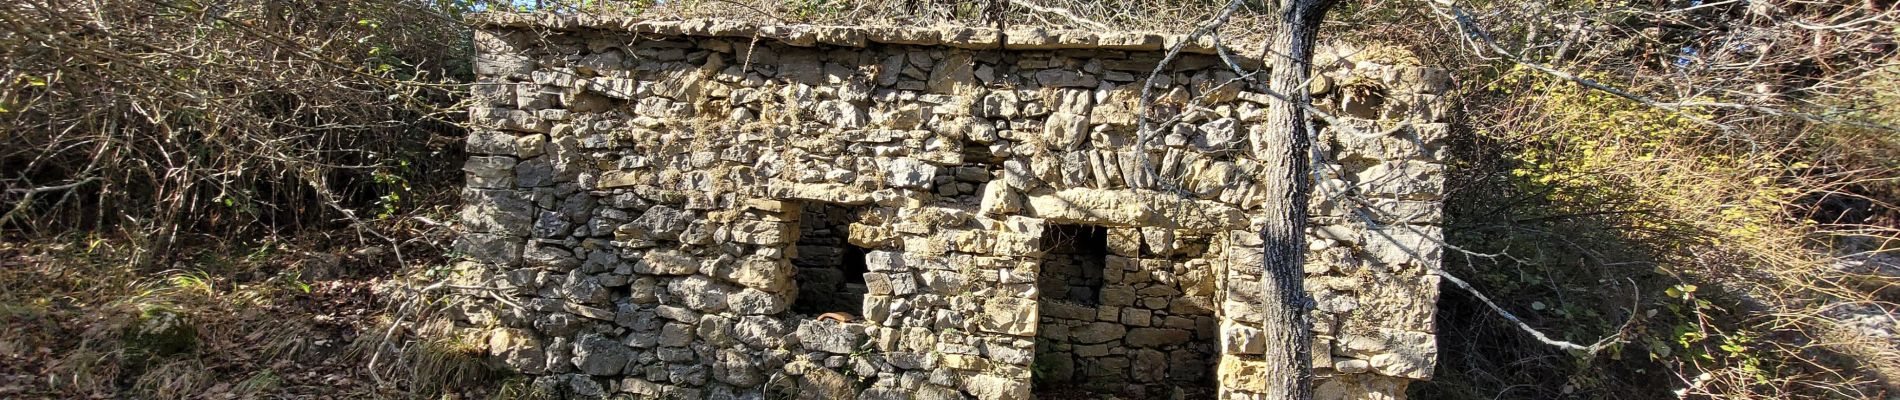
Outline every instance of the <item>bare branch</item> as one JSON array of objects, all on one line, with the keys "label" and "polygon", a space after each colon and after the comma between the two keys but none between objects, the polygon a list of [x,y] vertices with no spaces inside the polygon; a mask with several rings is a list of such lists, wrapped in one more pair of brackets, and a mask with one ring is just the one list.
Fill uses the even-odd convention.
[{"label": "bare branch", "polygon": [[98,177],[89,177],[84,179],[60,185],[34,188],[14,189],[8,189],[6,193],[11,194],[32,196],[36,194],[49,192],[70,190],[82,185],[97,181]]},{"label": "bare branch", "polygon": [[1081,17],[1066,8],[1043,6],[1024,0],[1007,0],[1011,3],[1022,7],[1034,12],[1043,13],[1054,14],[1079,23],[1090,26],[1090,28],[1102,30],[1110,30],[1111,28],[1107,25],[1096,21]]},{"label": "bare branch", "polygon": [[[1634,102],[1674,113],[1689,120],[1727,130],[1734,129],[1726,125],[1687,113],[1687,110],[1701,107],[1741,110],[1778,117],[1793,118],[1816,123],[1849,126],[1893,132],[1900,132],[1900,126],[1797,111],[1783,110],[1765,106],[1718,102],[1671,102],[1663,101],[1615,87],[1540,63],[1531,61],[1517,53],[1507,50],[1495,41],[1490,34],[1476,23],[1475,18],[1452,1],[1427,1],[1435,14],[1453,21],[1460,29],[1465,31],[1467,39],[1480,42],[1493,53],[1515,63],[1554,77]],[[1474,51],[1478,44],[1473,43]]]}]

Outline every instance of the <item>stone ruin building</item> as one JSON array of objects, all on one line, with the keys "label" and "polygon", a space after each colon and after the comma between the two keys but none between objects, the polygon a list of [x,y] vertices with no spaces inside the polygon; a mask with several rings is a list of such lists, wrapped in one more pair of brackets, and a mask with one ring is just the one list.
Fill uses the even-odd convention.
[{"label": "stone ruin building", "polygon": [[[1152,137],[1137,135],[1140,87],[1180,37],[1149,34],[967,28],[877,28],[761,25],[723,21],[642,21],[583,16],[492,14],[478,17],[474,121],[482,127],[469,135],[458,280],[471,289],[451,313],[502,365],[535,377],[532,387],[575,398],[602,397],[700,399],[1025,399],[1058,394],[1103,393],[1140,398],[1251,398],[1261,385],[1258,297],[1261,261],[1256,215],[1286,202],[1261,197],[1250,145],[1271,98],[1227,67],[1206,40],[1190,43],[1153,78]],[[1306,285],[1317,300],[1313,362],[1321,399],[1402,399],[1407,383],[1432,375],[1441,193],[1448,78],[1438,70],[1335,48],[1326,52],[1353,55],[1318,67],[1317,101],[1363,131],[1319,131]]]}]

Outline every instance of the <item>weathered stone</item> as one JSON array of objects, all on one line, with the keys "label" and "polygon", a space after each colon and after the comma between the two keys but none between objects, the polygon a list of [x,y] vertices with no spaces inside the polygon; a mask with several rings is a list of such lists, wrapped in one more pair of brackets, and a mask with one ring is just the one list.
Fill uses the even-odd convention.
[{"label": "weathered stone", "polygon": [[937,173],[938,167],[909,158],[899,158],[891,161],[889,165],[889,169],[886,173],[886,182],[892,186],[906,188],[927,188]]},{"label": "weathered stone", "polygon": [[1033,336],[1039,313],[1036,304],[1028,299],[1012,298],[992,298],[985,304],[982,328],[987,331],[1019,336]]},{"label": "weathered stone", "polygon": [[542,341],[526,330],[511,328],[498,328],[489,334],[487,349],[490,354],[500,359],[503,364],[526,373],[537,373],[545,370],[546,363],[545,356],[545,350],[542,345]]},{"label": "weathered stone", "polygon": [[812,369],[811,371],[799,376],[797,380],[799,385],[797,397],[801,400],[823,400],[844,399],[852,397],[853,393],[851,382],[843,375],[828,369]]},{"label": "weathered stone", "polygon": [[744,288],[726,297],[729,303],[728,309],[735,313],[743,315],[757,315],[778,314],[789,308],[791,304],[782,296],[750,288]]},{"label": "weathered stone", "polygon": [[778,259],[754,256],[745,258],[736,262],[725,264],[712,271],[713,276],[736,283],[746,287],[770,293],[782,293],[791,289],[792,282],[793,266],[789,263]]},{"label": "weathered stone", "polygon": [[795,236],[795,226],[789,222],[774,221],[740,220],[728,225],[726,230],[722,231],[726,233],[726,239],[732,242],[768,246],[774,246],[786,244]]},{"label": "weathered stone", "polygon": [[1078,343],[1102,343],[1121,339],[1127,335],[1128,329],[1119,324],[1108,322],[1095,322],[1071,330],[1071,337]]},{"label": "weathered stone", "polygon": [[1030,386],[1027,380],[995,376],[987,374],[978,374],[965,381],[967,391],[980,400],[1010,400],[1030,398]]},{"label": "weathered stone", "polygon": [[573,363],[582,373],[599,376],[618,375],[627,365],[632,355],[631,350],[617,341],[605,338],[595,334],[586,334],[581,336],[575,341],[573,351],[574,356]]},{"label": "weathered stone", "polygon": [[470,158],[464,165],[463,170],[467,175],[468,186],[472,188],[497,189],[513,189],[515,185],[515,177],[514,168],[517,162],[513,157],[499,156],[479,156]]},{"label": "weathered stone", "polygon": [[1265,345],[1263,333],[1259,329],[1233,324],[1229,324],[1224,330],[1222,344],[1223,354],[1250,355],[1263,354]]},{"label": "weathered stone", "polygon": [[728,306],[727,296],[738,290],[730,285],[716,282],[702,275],[695,275],[682,279],[673,280],[667,287],[670,294],[691,309],[702,312],[718,312],[726,310]]},{"label": "weathered stone", "polygon": [[522,241],[517,238],[496,235],[473,233],[467,233],[458,238],[455,244],[455,249],[471,260],[492,264],[505,265],[511,265],[520,261],[523,247]]},{"label": "weathered stone", "polygon": [[1098,82],[1096,78],[1083,73],[1079,71],[1070,71],[1050,69],[1036,72],[1034,76],[1037,82],[1045,87],[1068,87],[1091,88],[1095,87]]},{"label": "weathered stone", "polygon": [[661,205],[648,208],[639,218],[617,228],[616,232],[634,233],[657,239],[668,240],[673,240],[678,238],[679,233],[684,231],[691,222],[688,214],[670,207]]},{"label": "weathered stone", "polygon": [[844,323],[821,320],[810,320],[800,323],[794,335],[806,350],[822,351],[837,354],[849,354],[857,351],[864,342],[865,338],[862,331]]},{"label": "weathered stone", "polygon": [[1353,374],[1367,372],[1370,368],[1370,364],[1365,360],[1345,358],[1338,358],[1333,358],[1332,368],[1339,372]]},{"label": "weathered stone", "polygon": [[1138,347],[1157,347],[1167,345],[1183,343],[1190,339],[1192,332],[1184,330],[1163,328],[1136,328],[1128,331],[1125,339],[1128,345]]},{"label": "weathered stone", "polygon": [[657,249],[647,252],[632,268],[633,272],[643,274],[668,275],[689,275],[698,271],[701,265],[701,261],[680,251],[667,249]]},{"label": "weathered stone", "polygon": [[534,67],[533,61],[523,56],[512,54],[502,54],[480,53],[475,59],[475,70],[477,74],[498,76],[525,75],[531,72]]},{"label": "weathered stone", "polygon": [[460,214],[462,222],[469,232],[476,232],[519,237],[528,237],[534,223],[530,212],[535,208],[521,193],[510,190],[489,190],[469,189],[463,191],[464,207]]}]

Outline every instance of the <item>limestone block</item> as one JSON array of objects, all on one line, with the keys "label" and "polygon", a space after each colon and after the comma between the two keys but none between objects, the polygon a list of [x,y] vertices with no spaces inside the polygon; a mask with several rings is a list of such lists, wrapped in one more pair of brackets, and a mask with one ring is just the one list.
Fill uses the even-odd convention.
[{"label": "limestone block", "polygon": [[982,195],[979,208],[984,214],[992,216],[1000,216],[1013,214],[1021,210],[1023,203],[1022,197],[1012,190],[1009,185],[999,182],[982,185]]},{"label": "limestone block", "polygon": [[634,377],[620,379],[619,386],[619,392],[627,393],[648,398],[659,398],[664,391],[665,387],[661,384],[652,382],[645,379]]},{"label": "limestone block", "polygon": [[614,340],[590,333],[581,336],[574,342],[572,363],[583,373],[598,376],[619,375],[626,366],[632,357],[632,352],[629,348]]},{"label": "limestone block", "polygon": [[753,349],[776,349],[782,347],[785,343],[785,338],[793,331],[783,320],[770,316],[743,316],[732,327],[732,336],[741,343]]},{"label": "limestone block", "polygon": [[1125,325],[1131,326],[1142,327],[1151,326],[1153,317],[1153,311],[1145,309],[1131,307],[1122,309],[1120,318],[1120,322]]},{"label": "limestone block", "polygon": [[1349,179],[1354,181],[1362,194],[1373,196],[1429,197],[1436,196],[1442,192],[1445,178],[1443,165],[1415,160],[1392,160],[1376,164],[1365,170],[1349,175]]},{"label": "limestone block", "polygon": [[1338,357],[1334,357],[1331,362],[1331,367],[1335,370],[1341,373],[1354,374],[1366,372],[1370,370],[1370,364],[1365,360]]},{"label": "limestone block", "polygon": [[468,153],[478,155],[516,155],[518,151],[516,134],[490,129],[472,129],[469,133],[465,143],[465,148]]},{"label": "limestone block", "polygon": [[657,205],[647,209],[641,216],[626,224],[620,226],[616,229],[616,233],[624,233],[664,240],[675,240],[691,223],[691,215],[674,208],[662,205]]},{"label": "limestone block", "polygon": [[910,264],[903,253],[894,251],[881,250],[871,251],[866,253],[866,266],[869,271],[878,272],[905,272],[910,270]]},{"label": "limestone block", "polygon": [[977,107],[977,116],[988,118],[1009,119],[1017,117],[1019,113],[1021,99],[1015,91],[1005,90],[995,90],[982,97]]},{"label": "limestone block", "polygon": [[746,257],[734,263],[729,263],[710,271],[714,277],[733,282],[749,288],[771,293],[783,293],[792,289],[793,265],[781,259],[754,255]]},{"label": "limestone block", "polygon": [[520,261],[524,242],[520,238],[498,235],[478,233],[465,233],[455,241],[455,249],[462,253],[470,260],[497,265],[512,265]]},{"label": "limestone block", "polygon": [[1129,332],[1127,328],[1117,323],[1109,322],[1093,322],[1071,329],[1070,336],[1075,342],[1091,344],[1096,343],[1102,343],[1119,340],[1125,337]]},{"label": "limestone block", "polygon": [[1147,383],[1162,382],[1168,375],[1170,367],[1166,353],[1151,349],[1142,349],[1134,351],[1130,370],[1133,381]]},{"label": "limestone block", "polygon": [[1427,225],[1385,225],[1363,231],[1361,239],[1355,240],[1364,244],[1367,259],[1385,265],[1409,265],[1436,266],[1443,257],[1443,246],[1439,241],[1442,237],[1441,228]]},{"label": "limestone block", "polygon": [[870,120],[870,115],[866,109],[845,101],[828,100],[818,103],[814,111],[820,120],[844,129],[856,129],[866,127]]},{"label": "limestone block", "polygon": [[525,76],[534,70],[535,63],[528,57],[516,54],[500,54],[483,52],[476,55],[475,60],[475,70],[478,75],[489,76]]},{"label": "limestone block", "polygon": [[1329,378],[1315,382],[1314,400],[1402,400],[1409,379],[1397,378],[1368,374],[1349,374],[1347,375],[1335,375]]},{"label": "limestone block", "polygon": [[1227,323],[1223,331],[1222,348],[1223,353],[1237,355],[1254,355],[1263,354],[1265,345],[1263,333],[1260,329],[1232,323]]},{"label": "limestone block", "polygon": [[531,214],[535,208],[521,192],[509,190],[495,190],[465,189],[463,193],[464,207],[460,213],[460,219],[468,232],[476,232],[515,237],[528,237],[533,223]]},{"label": "limestone block", "polygon": [[1239,147],[1245,136],[1240,133],[1238,121],[1232,118],[1221,118],[1198,126],[1198,134],[1191,139],[1190,144],[1199,150],[1213,152],[1239,150],[1246,150]]},{"label": "limestone block", "polygon": [[553,68],[533,71],[530,75],[531,81],[537,85],[546,86],[550,86],[558,88],[572,88],[577,86],[580,78],[580,76],[573,70],[565,68]]},{"label": "limestone block", "polygon": [[654,308],[655,314],[660,317],[670,320],[686,323],[696,323],[702,315],[698,312],[684,307],[669,305],[659,305]]},{"label": "limestone block", "polygon": [[732,242],[765,246],[778,246],[788,244],[795,240],[797,233],[795,224],[789,222],[777,221],[739,220],[728,225],[724,231],[729,235],[727,239]]},{"label": "limestone block", "polygon": [[1217,368],[1218,383],[1225,388],[1238,388],[1251,389],[1264,387],[1266,375],[1266,362],[1253,359],[1233,356],[1222,356]]},{"label": "limestone block", "polygon": [[936,69],[932,69],[927,83],[928,91],[932,93],[966,95],[974,93],[979,87],[975,80],[974,72],[975,64],[971,51],[950,51]]},{"label": "limestone block", "polygon": [[702,262],[699,258],[687,254],[681,251],[672,249],[658,249],[648,252],[632,267],[633,272],[641,274],[666,275],[690,275],[698,272]]},{"label": "limestone block", "polygon": [[939,31],[927,29],[918,29],[903,27],[868,27],[864,29],[866,40],[879,43],[922,45],[934,45],[940,43]]},{"label": "limestone block", "polygon": [[1137,297],[1136,291],[1129,286],[1118,286],[1103,287],[1099,293],[1101,304],[1111,306],[1130,306],[1135,304]]},{"label": "limestone block", "polygon": [[702,275],[694,275],[681,279],[672,280],[667,286],[668,292],[683,305],[696,311],[710,313],[725,311],[728,306],[727,296],[738,291],[735,287],[715,281]]},{"label": "limestone block", "polygon": [[1064,89],[1055,91],[1047,98],[1049,109],[1054,110],[1045,120],[1042,141],[1049,150],[1075,150],[1089,137],[1090,110],[1094,107],[1094,98],[1091,91],[1082,89]]},{"label": "limestone block", "polygon": [[1178,329],[1162,328],[1136,328],[1128,331],[1125,340],[1128,345],[1138,347],[1157,347],[1168,345],[1184,343],[1190,339],[1192,332]]},{"label": "limestone block", "polygon": [[984,305],[982,322],[980,326],[984,331],[1019,336],[1033,336],[1039,316],[1039,309],[1033,300],[1018,298],[1000,297],[991,299]]},{"label": "limestone block", "polygon": [[926,122],[932,118],[931,109],[913,103],[892,107],[873,114],[871,121],[879,127],[898,130],[911,130],[920,128]]},{"label": "limestone block", "polygon": [[858,350],[864,343],[866,338],[862,328],[841,322],[825,320],[807,320],[801,322],[793,335],[806,350],[827,352],[837,354],[850,354]]},{"label": "limestone block", "polygon": [[989,368],[989,362],[983,358],[978,356],[963,354],[947,353],[939,358],[939,365],[942,367],[956,370],[975,371],[980,371]]},{"label": "limestone block", "polygon": [[1105,190],[1078,188],[1059,191],[1052,194],[1030,196],[1025,208],[1025,214],[1057,222],[1112,226],[1149,226],[1203,232],[1245,225],[1245,218],[1240,210],[1211,201],[1181,199],[1177,196],[1142,190]]},{"label": "limestone block", "polygon": [[690,325],[682,323],[667,323],[662,327],[658,344],[661,346],[674,347],[681,347],[690,344],[696,334],[696,330]]},{"label": "limestone block", "polygon": [[905,188],[928,189],[937,173],[939,167],[910,158],[898,158],[890,161],[886,171],[885,182],[894,187]]},{"label": "limestone block", "polygon": [[1015,400],[1031,398],[1029,380],[997,376],[985,373],[972,376],[964,381],[966,390],[980,400]]},{"label": "limestone block", "polygon": [[1376,296],[1362,295],[1357,298],[1357,307],[1350,313],[1339,314],[1346,329],[1350,331],[1362,331],[1374,328],[1399,329],[1422,332],[1435,332],[1435,307],[1440,279],[1438,275],[1373,274],[1362,281],[1362,293],[1377,294]]},{"label": "limestone block", "polygon": [[893,325],[891,319],[892,298],[888,296],[868,295],[863,297],[862,311],[866,320],[879,325]]},{"label": "limestone block", "polygon": [[631,171],[624,171],[617,170],[602,172],[595,182],[594,186],[599,189],[609,189],[635,186],[644,183],[647,176]]},{"label": "limestone block", "polygon": [[779,314],[790,307],[791,301],[786,296],[751,288],[743,288],[727,296],[728,310],[743,315],[762,315]]},{"label": "limestone block", "polygon": [[1078,71],[1055,69],[1049,69],[1035,72],[1034,78],[1039,85],[1046,87],[1094,88],[1099,82],[1096,77]]},{"label": "limestone block", "polygon": [[514,168],[517,162],[513,157],[499,156],[477,156],[468,158],[463,167],[463,171],[467,174],[467,185],[471,188],[498,189],[513,189],[515,185],[515,179]]},{"label": "limestone block", "polygon": [[538,373],[544,371],[546,366],[545,353],[541,340],[532,333],[526,330],[514,328],[497,328],[489,333],[486,349],[490,355],[494,356],[507,366],[525,373]]}]

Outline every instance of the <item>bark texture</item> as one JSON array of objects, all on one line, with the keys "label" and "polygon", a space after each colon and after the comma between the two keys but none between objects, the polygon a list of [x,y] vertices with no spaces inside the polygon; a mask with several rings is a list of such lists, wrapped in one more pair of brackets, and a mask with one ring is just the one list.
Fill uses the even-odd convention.
[{"label": "bark texture", "polygon": [[1267,133],[1254,141],[1254,155],[1267,167],[1264,198],[1287,201],[1268,210],[1269,216],[1260,232],[1264,245],[1264,270],[1262,278],[1262,306],[1266,369],[1264,393],[1271,400],[1306,400],[1312,398],[1311,323],[1308,311],[1313,303],[1304,287],[1305,231],[1311,187],[1311,135],[1307,114],[1302,107],[1310,101],[1307,87],[1317,31],[1331,0],[1280,0],[1277,12],[1278,24],[1269,44],[1269,88],[1291,101],[1275,101],[1268,106]]}]

